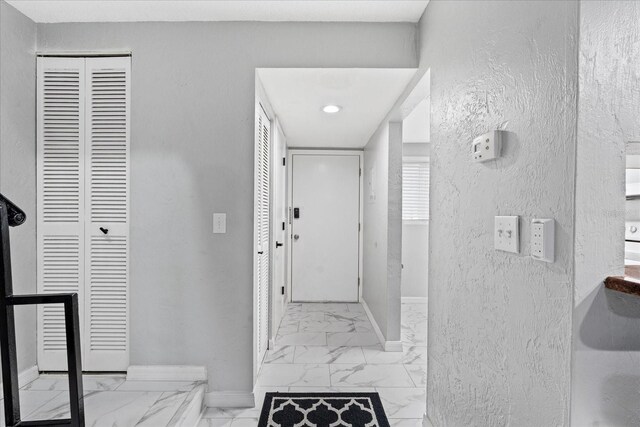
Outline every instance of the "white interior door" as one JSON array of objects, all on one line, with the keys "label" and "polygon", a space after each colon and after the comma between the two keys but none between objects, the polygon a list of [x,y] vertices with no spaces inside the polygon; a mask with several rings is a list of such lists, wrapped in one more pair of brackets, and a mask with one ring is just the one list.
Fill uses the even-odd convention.
[{"label": "white interior door", "polygon": [[129,270],[128,266],[129,250],[129,139],[130,57],[106,57],[102,58],[86,58],[86,75],[88,98],[86,110],[86,198],[85,245],[86,251],[85,290],[85,327],[83,363],[85,371],[113,371],[126,370],[129,365]]},{"label": "white interior door", "polygon": [[[37,289],[39,293],[78,292],[83,369],[87,371],[123,371],[129,366],[128,275],[129,210],[129,129],[130,57],[94,58],[62,58],[40,57],[37,63],[38,98],[37,115],[38,226],[37,230],[38,272]],[[62,305],[38,306],[38,364],[41,370],[62,371],[67,370],[64,318]]]},{"label": "white interior door", "polygon": [[301,302],[357,302],[359,293],[360,156],[356,154],[292,154],[292,200],[293,214],[291,232],[292,301]]},{"label": "white interior door", "polygon": [[[80,318],[84,315],[84,217],[85,183],[84,179],[85,135],[84,129],[85,87],[84,58],[48,58],[38,57],[37,62],[37,249],[38,256],[37,277],[37,293],[78,293]],[[67,370],[64,312],[61,303],[37,306],[37,335],[38,365],[41,370],[62,371]],[[83,334],[85,324],[81,322],[80,329]]]},{"label": "white interior door", "polygon": [[255,321],[254,327],[256,352],[256,366],[260,367],[268,346],[268,335],[269,327],[268,322],[270,271],[269,267],[270,241],[270,201],[271,193],[270,182],[271,160],[271,123],[260,105],[256,105],[256,165],[255,177],[256,181],[255,188],[255,244],[257,253],[255,259],[255,307],[254,311]]},{"label": "white interior door", "polygon": [[275,336],[283,315],[286,298],[285,292],[286,288],[286,278],[287,228],[287,218],[286,153],[286,139],[276,119],[273,135],[273,180],[272,187],[273,191],[272,250],[273,267],[271,316],[272,322],[271,337]]}]

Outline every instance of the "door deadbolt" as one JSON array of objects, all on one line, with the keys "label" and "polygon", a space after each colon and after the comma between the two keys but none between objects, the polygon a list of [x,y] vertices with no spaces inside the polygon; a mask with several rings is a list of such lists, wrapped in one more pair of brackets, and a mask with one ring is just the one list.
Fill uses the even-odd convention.
[{"label": "door deadbolt", "polygon": [[300,236],[297,234],[296,234],[293,236],[294,240],[298,240]]}]

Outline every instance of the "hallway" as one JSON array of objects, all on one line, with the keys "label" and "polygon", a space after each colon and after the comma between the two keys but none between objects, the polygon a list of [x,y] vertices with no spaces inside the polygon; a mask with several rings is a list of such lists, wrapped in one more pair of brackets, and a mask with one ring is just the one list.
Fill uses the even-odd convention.
[{"label": "hallway", "polygon": [[378,391],[392,426],[422,426],[422,417],[425,412],[426,340],[426,304],[402,304],[402,336],[404,352],[384,352],[361,304],[325,303],[290,303],[278,331],[275,348],[269,351],[258,377],[255,391],[257,407],[248,409],[209,408],[204,415],[199,427],[256,426],[265,392],[277,392]]}]

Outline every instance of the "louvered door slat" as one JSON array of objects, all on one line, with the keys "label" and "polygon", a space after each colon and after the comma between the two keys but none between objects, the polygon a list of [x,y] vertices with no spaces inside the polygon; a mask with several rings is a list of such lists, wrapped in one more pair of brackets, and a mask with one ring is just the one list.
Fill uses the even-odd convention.
[{"label": "louvered door slat", "polygon": [[[43,58],[37,59],[37,114],[38,118],[37,135],[38,191],[37,202],[37,246],[38,256],[37,293],[78,293],[80,305],[80,315],[83,316],[84,280],[84,243],[83,239],[84,217],[84,121],[85,96],[84,58]],[[38,363],[40,370],[67,370],[64,314],[62,305],[45,305],[37,307]]]},{"label": "louvered door slat", "polygon": [[258,108],[256,116],[256,153],[257,157],[256,168],[257,189],[256,212],[256,234],[258,250],[257,268],[256,317],[256,328],[257,334],[256,338],[257,364],[259,365],[263,359],[268,345],[269,274],[269,258],[270,238],[269,234],[270,206],[270,122],[262,108]]},{"label": "louvered door slat", "polygon": [[[130,58],[93,58],[87,61],[87,82],[89,101],[86,111],[87,135],[87,147],[86,166],[87,170],[86,227],[87,266],[86,273],[85,323],[87,331],[84,343],[85,364],[91,369],[102,370],[123,370],[128,367],[129,329],[129,255],[129,100]],[[107,234],[102,233],[101,228],[108,230]]]}]

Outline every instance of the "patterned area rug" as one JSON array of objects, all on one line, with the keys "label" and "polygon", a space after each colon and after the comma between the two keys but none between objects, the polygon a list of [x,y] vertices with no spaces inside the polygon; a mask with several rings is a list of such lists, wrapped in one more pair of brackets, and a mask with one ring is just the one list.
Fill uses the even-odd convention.
[{"label": "patterned area rug", "polygon": [[258,427],[389,427],[389,423],[380,400],[378,393],[267,393],[264,402]]}]

